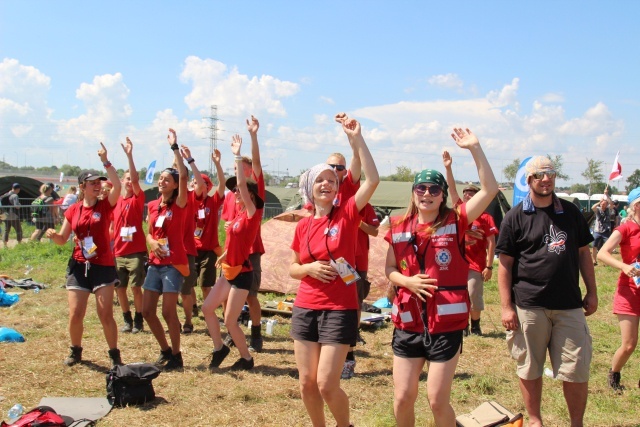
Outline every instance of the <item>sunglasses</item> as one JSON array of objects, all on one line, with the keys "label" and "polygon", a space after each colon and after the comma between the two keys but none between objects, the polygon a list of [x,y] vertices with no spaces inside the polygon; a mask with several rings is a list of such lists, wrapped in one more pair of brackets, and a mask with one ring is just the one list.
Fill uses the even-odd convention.
[{"label": "sunglasses", "polygon": [[235,194],[239,193],[239,191],[238,187],[234,187],[231,191],[234,193],[237,193]]},{"label": "sunglasses", "polygon": [[337,164],[329,164],[332,168],[338,171],[344,171],[346,168],[346,166]]},{"label": "sunglasses", "polygon": [[532,175],[535,180],[541,180],[543,179],[545,175],[550,179],[555,179],[557,174],[555,170],[547,170],[545,171],[540,171],[536,172]]},{"label": "sunglasses", "polygon": [[436,197],[440,195],[443,191],[441,186],[437,185],[432,185],[428,186],[424,184],[417,184],[413,186],[413,192],[420,197],[424,196],[428,192],[430,196]]}]

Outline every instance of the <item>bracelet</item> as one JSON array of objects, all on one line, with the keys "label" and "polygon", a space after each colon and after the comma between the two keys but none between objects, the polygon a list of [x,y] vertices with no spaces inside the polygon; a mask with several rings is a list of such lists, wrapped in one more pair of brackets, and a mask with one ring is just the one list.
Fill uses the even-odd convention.
[{"label": "bracelet", "polygon": [[111,162],[107,160],[107,161],[103,163],[103,165],[105,168],[106,169],[107,169],[112,166],[112,163]]},{"label": "bracelet", "polygon": [[175,143],[170,146],[171,150],[173,150],[174,151],[179,149],[179,147],[177,143]]},{"label": "bracelet", "polygon": [[235,163],[236,162],[241,162],[243,161],[243,157],[239,155],[238,155],[234,156]]},{"label": "bracelet", "polygon": [[195,161],[196,160],[192,157],[190,157],[186,159],[188,164],[194,163]]},{"label": "bracelet", "polygon": [[491,270],[493,270],[493,266],[487,266],[484,268]]}]

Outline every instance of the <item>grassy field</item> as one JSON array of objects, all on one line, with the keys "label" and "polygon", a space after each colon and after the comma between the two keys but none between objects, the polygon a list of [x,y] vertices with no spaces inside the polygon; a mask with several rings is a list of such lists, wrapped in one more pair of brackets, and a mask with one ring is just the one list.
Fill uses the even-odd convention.
[{"label": "grassy field", "polygon": [[[227,368],[239,357],[234,349],[218,373],[210,373],[207,368],[212,347],[203,319],[195,319],[195,333],[183,337],[184,372],[163,373],[153,382],[158,398],[151,404],[114,410],[99,422],[100,426],[302,426],[310,425],[300,397],[291,339],[288,335],[289,318],[278,317],[274,335],[265,339],[265,352],[255,355],[256,367],[252,372],[232,373]],[[31,277],[51,285],[40,293],[24,292],[19,303],[10,308],[0,308],[0,325],[16,329],[26,337],[26,343],[1,343],[0,348],[0,408],[3,417],[14,403],[19,402],[27,408],[35,407],[43,396],[105,397],[105,374],[108,369],[107,348],[92,300],[87,313],[83,341],[85,362],[70,368],[63,366],[62,361],[68,351],[66,291],[62,288],[64,272],[70,249],[43,242],[23,244],[13,249],[0,251],[0,273],[17,278]],[[501,325],[496,283],[494,279],[486,285],[485,295],[487,307],[482,319],[485,336],[466,339],[453,387],[452,402],[457,414],[468,412],[485,400],[496,400],[516,412],[524,412],[513,362],[508,355]],[[608,389],[606,380],[611,358],[620,341],[617,322],[610,310],[618,272],[599,265],[596,269],[600,302],[598,312],[589,318],[594,348],[586,426],[640,426],[640,390],[637,385],[640,373],[637,352],[629,361],[622,374],[627,390],[619,396]],[[358,345],[356,377],[342,383],[350,399],[352,421],[357,426],[395,426],[393,414],[392,353],[390,346],[392,327],[387,327],[362,331],[367,345]],[[153,336],[146,331],[138,335],[120,334],[119,342],[124,362],[154,362],[159,350]],[[543,413],[547,426],[564,426],[569,424],[560,382],[544,377]],[[423,385],[417,405],[417,425],[433,425]],[[335,425],[327,409],[327,425]],[[120,310],[116,307],[116,321],[121,325]]]}]

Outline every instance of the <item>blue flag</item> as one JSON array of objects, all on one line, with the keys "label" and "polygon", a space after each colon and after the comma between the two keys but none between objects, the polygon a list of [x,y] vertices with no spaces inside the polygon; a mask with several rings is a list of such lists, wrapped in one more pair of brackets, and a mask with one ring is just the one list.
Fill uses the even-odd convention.
[{"label": "blue flag", "polygon": [[531,158],[532,157],[527,157],[522,161],[516,174],[514,185],[513,203],[512,206],[516,205],[524,199],[527,195],[529,191],[529,187],[526,180],[526,173],[525,169],[526,165]]},{"label": "blue flag", "polygon": [[153,180],[156,166],[156,160],[155,160],[150,163],[150,164],[147,170],[147,173],[145,179],[145,183],[150,185],[153,184]]}]

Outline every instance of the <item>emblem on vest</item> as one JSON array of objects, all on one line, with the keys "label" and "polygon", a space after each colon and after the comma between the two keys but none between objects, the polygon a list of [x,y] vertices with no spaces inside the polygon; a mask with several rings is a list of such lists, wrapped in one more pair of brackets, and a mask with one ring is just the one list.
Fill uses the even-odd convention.
[{"label": "emblem on vest", "polygon": [[99,212],[94,212],[92,215],[92,219],[97,222],[98,221],[100,221],[101,217],[101,213]]},{"label": "emblem on vest", "polygon": [[557,231],[552,224],[550,227],[550,233],[543,237],[543,243],[547,244],[547,248],[549,252],[554,252],[559,255],[562,252],[566,250],[566,245],[565,247],[567,236],[566,232],[562,231]]},{"label": "emblem on vest", "polygon": [[448,270],[448,267],[451,262],[452,258],[451,253],[448,249],[438,249],[436,252],[435,259],[436,263],[440,266],[440,270]]},{"label": "emblem on vest", "polygon": [[401,270],[406,270],[408,269],[408,265],[405,259],[402,259],[400,263],[400,266]]}]

